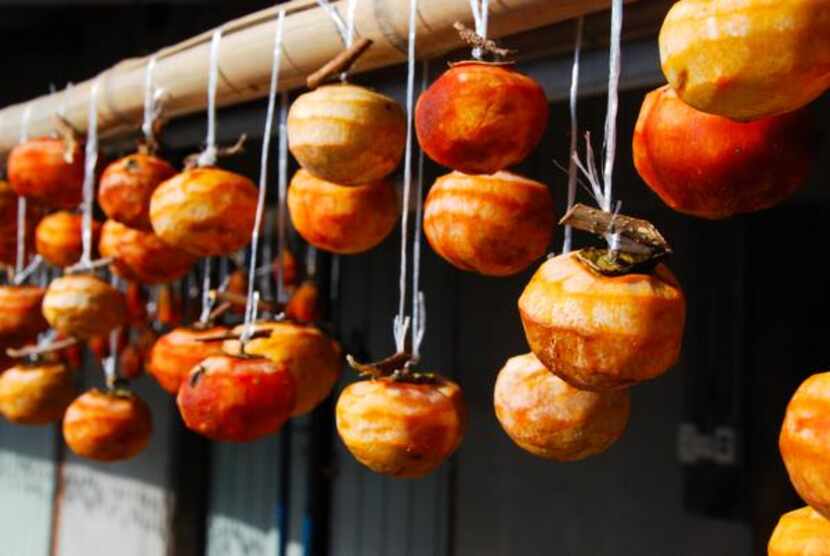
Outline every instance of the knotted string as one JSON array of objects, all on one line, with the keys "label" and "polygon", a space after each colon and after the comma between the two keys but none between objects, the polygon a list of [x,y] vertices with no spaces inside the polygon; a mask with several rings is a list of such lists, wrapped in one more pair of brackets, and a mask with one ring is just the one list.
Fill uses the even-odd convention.
[{"label": "knotted string", "polygon": [[402,206],[399,290],[400,290],[398,311],[393,321],[393,333],[397,351],[402,353],[405,349],[405,340],[410,323],[410,319],[406,314],[406,301],[407,253],[409,206],[411,193],[412,170],[411,166],[412,154],[412,137],[414,94],[416,29],[417,0],[410,0],[408,28],[407,73],[406,108],[407,114],[406,140],[404,164],[404,177]]},{"label": "knotted string", "polygon": [[97,101],[100,84],[100,79],[96,79],[92,86],[89,99],[88,120],[88,126],[85,155],[85,167],[83,187],[82,241],[82,254],[80,262],[81,267],[90,267],[92,260],[93,241],[92,220],[93,213],[95,172],[98,155],[98,132]]},{"label": "knotted string", "polygon": [[259,235],[266,196],[268,175],[268,162],[273,121],[274,117],[277,86],[279,77],[285,10],[280,10],[277,20],[274,43],[272,68],[267,110],[262,147],[259,183],[258,200],[252,237],[245,316],[245,325],[241,340],[245,342],[249,340],[253,330],[252,326],[256,316],[259,294],[255,290]]},{"label": "knotted string", "polygon": [[[581,16],[576,23],[576,35],[574,47],[574,54],[571,78],[569,107],[570,111],[570,139],[567,200],[568,211],[575,203],[577,184],[577,166],[576,161],[578,142],[578,131],[577,106],[579,79],[581,50],[584,24],[584,20]],[[566,225],[564,231],[563,253],[570,253],[572,246],[572,237],[573,233],[571,225]]]}]

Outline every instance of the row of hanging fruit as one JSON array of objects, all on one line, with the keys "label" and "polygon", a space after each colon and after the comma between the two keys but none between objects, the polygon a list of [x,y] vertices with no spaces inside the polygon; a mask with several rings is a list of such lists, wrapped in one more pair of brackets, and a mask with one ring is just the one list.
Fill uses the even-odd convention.
[{"label": "row of hanging fruit", "polygon": [[[407,109],[389,97],[347,82],[316,87],[295,99],[285,120],[287,147],[301,167],[288,185],[285,203],[294,229],[312,247],[342,256],[367,251],[386,239],[402,215],[402,258],[405,262],[409,197],[404,194],[402,211],[390,176],[405,158],[405,193],[410,185],[411,127],[424,154],[452,171],[435,181],[423,205],[423,232],[434,251],[456,268],[489,276],[509,276],[527,269],[550,250],[556,218],[549,186],[510,171],[537,147],[548,122],[548,104],[541,86],[504,59],[512,54],[489,41],[479,13],[475,32],[460,29],[477,51],[498,59],[454,63],[413,102],[414,5],[412,1]],[[548,258],[535,273],[517,303],[531,353],[510,358],[498,374],[494,392],[495,416],[517,445],[535,455],[559,461],[578,460],[606,450],[627,428],[630,386],[661,376],[679,359],[687,307],[681,287],[664,262],[672,248],[650,223],[621,215],[612,195],[622,2],[612,4],[611,78],[603,173],[598,172],[590,144],[584,164],[572,148],[569,201],[574,198],[578,170],[601,210],[570,204],[563,223],[603,237],[608,247],[592,247]],[[806,178],[815,153],[814,131],[804,106],[830,87],[830,4],[804,0],[680,0],[667,16],[660,37],[662,64],[669,84],[646,95],[633,137],[634,163],[643,180],[674,210],[702,218],[721,218],[771,207],[795,192]],[[7,238],[16,236],[15,194],[26,198],[24,245],[55,266],[69,269],[45,289],[19,284],[0,287],[0,334],[6,347],[19,348],[50,327],[64,338],[97,339],[124,325],[131,310],[123,294],[95,275],[95,263],[82,259],[86,233],[115,275],[146,285],[168,283],[186,275],[199,258],[228,257],[256,238],[264,184],[216,167],[216,147],[211,140],[192,166],[178,172],[148,148],[108,165],[99,179],[98,202],[108,220],[102,226],[70,211],[83,200],[84,142],[64,128],[60,136],[26,140],[12,151],[0,204]],[[246,314],[242,326],[221,325],[208,300],[197,323],[178,327],[151,342],[141,333],[146,368],[176,400],[184,422],[191,430],[220,441],[249,441],[278,431],[287,418],[309,412],[328,396],[341,373],[341,347],[314,323],[313,290],[298,288],[295,312],[253,295],[254,266],[235,274],[237,298],[213,293]],[[460,386],[438,374],[416,370],[420,327],[413,325],[408,342],[405,311],[400,311],[396,331],[397,353],[373,364],[347,360],[365,379],[345,387],[336,405],[337,430],[350,453],[373,471],[403,477],[425,476],[453,453],[463,436],[467,416]],[[12,349],[40,359],[12,367],[0,377],[0,411],[15,422],[44,423],[64,418],[64,436],[73,451],[102,460],[132,456],[146,444],[151,428],[148,408],[118,380],[74,400],[66,363],[52,353]],[[789,416],[799,410],[796,395],[782,434],[782,451],[799,492],[817,511],[828,513],[827,446],[790,449],[797,442],[818,442],[808,419]],[[277,254],[278,285],[292,284],[289,252]],[[3,239],[1,256],[9,264],[21,243]],[[260,305],[279,317],[254,322]],[[356,56],[347,56],[330,74],[345,72]],[[809,399],[828,397],[816,379]],[[368,46],[343,36],[352,54]],[[211,51],[213,71],[221,35],[215,33]]]}]

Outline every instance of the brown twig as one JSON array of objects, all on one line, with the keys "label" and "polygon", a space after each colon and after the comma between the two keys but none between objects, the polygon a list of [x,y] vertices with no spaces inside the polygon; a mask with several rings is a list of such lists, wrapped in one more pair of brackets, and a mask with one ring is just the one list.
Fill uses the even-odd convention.
[{"label": "brown twig", "polygon": [[[652,253],[668,254],[672,252],[671,248],[665,239],[656,228],[648,221],[623,215],[614,214],[581,204],[576,204],[560,219],[560,224],[565,225],[597,235],[617,234],[635,244],[644,247]],[[621,250],[626,251],[626,243],[621,243]],[[632,247],[632,251],[642,253],[642,249],[638,250]]]},{"label": "brown twig", "polygon": [[348,70],[368,49],[372,45],[373,40],[363,37],[356,41],[347,49],[342,51],[336,56],[319,69],[307,77],[306,84],[309,89],[314,89],[330,78]]},{"label": "brown twig", "polygon": [[[195,338],[195,341],[204,342],[213,342],[229,340],[238,340],[242,338],[242,333],[227,332]],[[249,339],[266,338],[271,335],[272,331],[267,329],[263,329],[261,330],[254,330]]]},{"label": "brown twig", "polygon": [[[247,296],[227,291],[221,291],[213,290],[210,295],[216,300],[230,303],[237,306],[247,305]],[[260,298],[257,311],[261,311],[275,313],[282,311],[283,307],[280,303]]]},{"label": "brown twig", "polygon": [[65,274],[73,274],[85,272],[97,269],[112,264],[114,259],[111,257],[105,257],[86,263],[80,262],[65,268],[64,271]]},{"label": "brown twig", "polygon": [[410,367],[418,361],[409,352],[398,352],[379,361],[371,363],[360,363],[351,355],[346,356],[348,364],[363,378],[379,379],[386,377],[394,381],[421,384],[433,384],[440,381],[440,377],[434,373],[415,371]]},{"label": "brown twig", "polygon": [[504,60],[517,52],[515,50],[498,47],[496,42],[490,39],[485,39],[472,30],[468,28],[459,22],[455,22],[453,26],[458,32],[462,40],[467,43],[470,47],[479,49],[488,52],[500,60]]},{"label": "brown twig", "polygon": [[29,345],[19,348],[6,348],[6,355],[12,358],[19,359],[51,353],[71,347],[80,341],[76,338],[67,338],[60,340],[51,342],[47,344]]},{"label": "brown twig", "polygon": [[232,303],[226,301],[222,303],[216,307],[209,313],[208,318],[208,322],[212,322],[223,315],[233,307]]}]

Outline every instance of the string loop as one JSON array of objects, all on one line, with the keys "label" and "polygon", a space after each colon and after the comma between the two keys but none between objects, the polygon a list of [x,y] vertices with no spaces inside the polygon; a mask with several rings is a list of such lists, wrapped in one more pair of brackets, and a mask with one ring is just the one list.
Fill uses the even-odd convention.
[{"label": "string loop", "polygon": [[242,339],[243,343],[250,338],[252,331],[252,325],[256,316],[259,294],[255,289],[259,234],[266,196],[268,173],[268,163],[271,135],[275,109],[276,94],[279,77],[285,11],[281,10],[278,15],[275,34],[271,78],[262,147],[259,183],[258,200],[252,237],[245,317],[245,325]]}]

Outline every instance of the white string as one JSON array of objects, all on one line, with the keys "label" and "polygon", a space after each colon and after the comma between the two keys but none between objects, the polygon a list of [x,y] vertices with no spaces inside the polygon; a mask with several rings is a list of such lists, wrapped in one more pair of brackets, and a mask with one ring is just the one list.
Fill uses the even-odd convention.
[{"label": "white string", "polygon": [[[581,51],[584,21],[583,17],[578,17],[576,24],[576,35],[574,47],[574,54],[571,78],[570,95],[570,153],[568,173],[567,207],[568,211],[575,203],[577,180],[577,167],[575,158],[578,144],[578,131],[577,106]],[[571,225],[566,225],[564,231],[563,253],[570,253],[572,246],[572,237],[573,233]]]},{"label": "white string", "polygon": [[220,28],[213,31],[210,48],[208,91],[208,111],[207,115],[208,121],[205,148],[200,154],[197,161],[197,165],[201,167],[214,165],[217,159],[216,136],[215,127],[216,129],[216,93],[218,81],[218,66],[220,46],[222,35],[222,29]]},{"label": "white string", "polygon": [[[424,152],[419,147],[418,162],[417,168],[415,220],[413,246],[412,309],[412,355],[414,359],[418,359],[420,355],[420,348],[425,332],[426,316],[425,297],[420,288],[421,237],[423,206],[423,182]],[[421,94],[425,91],[428,85],[429,71],[429,60],[423,60],[422,67]]]},{"label": "white string", "polygon": [[98,136],[97,101],[100,84],[100,80],[96,79],[92,86],[89,101],[87,138],[85,156],[85,169],[83,187],[82,243],[83,250],[80,262],[82,266],[89,266],[92,260],[93,237],[92,230],[92,214],[94,199],[94,189],[95,173],[98,155]]},{"label": "white string", "polygon": [[154,54],[149,60],[145,69],[144,112],[142,127],[142,131],[145,137],[147,145],[151,145],[154,141],[153,122],[156,116],[156,90],[153,85],[153,75],[157,61],[157,54]]},{"label": "white string", "polygon": [[287,129],[288,97],[287,91],[281,94],[280,108],[278,158],[278,196],[277,219],[277,258],[278,262],[276,276],[277,303],[285,303],[288,298],[284,282],[285,269],[284,264],[284,256],[286,249],[287,227],[287,182],[288,160]]},{"label": "white string", "polygon": [[408,36],[407,87],[406,98],[407,120],[407,131],[405,153],[401,232],[401,251],[399,284],[400,294],[398,312],[393,321],[393,333],[398,353],[405,350],[405,340],[410,321],[406,314],[407,249],[409,205],[411,193],[412,170],[411,166],[412,154],[412,136],[415,66],[416,15],[417,11],[417,0],[410,0]]},{"label": "white string", "polygon": [[354,39],[355,17],[356,14],[357,0],[348,0],[347,6],[346,35],[345,45],[347,49],[352,46]]},{"label": "white string", "polygon": [[[470,5],[474,20],[475,30],[476,34],[485,39],[487,38],[489,11],[489,0],[470,0]],[[474,48],[472,52],[473,57],[477,59],[481,59],[482,53],[481,48]]]},{"label": "white string", "polygon": [[[27,201],[24,196],[18,196],[17,208],[16,251],[15,275],[22,273],[25,264],[26,250],[26,221]],[[21,117],[20,138],[20,142],[22,143],[28,140],[29,130],[32,108],[32,104],[30,101],[25,107]]]},{"label": "white string", "polygon": [[[316,0],[318,5],[323,9],[333,22],[339,34],[342,41],[345,46],[350,46],[351,34],[350,30],[337,10],[326,0]],[[350,7],[347,9],[351,9],[351,5]]]},{"label": "white string", "polygon": [[[111,331],[109,335],[109,356],[104,360],[103,365],[105,376],[107,386],[112,387],[117,379],[118,342],[120,334],[120,327]],[[117,276],[113,274],[111,278],[111,284],[115,289],[119,289],[119,280]]]},{"label": "white string", "polygon": [[613,0],[612,3],[609,60],[608,100],[605,127],[605,138],[604,187],[605,211],[610,212],[612,208],[612,179],[616,152],[617,132],[618,95],[621,67],[621,36],[623,9],[623,0]]},{"label": "white string", "polygon": [[250,339],[258,297],[258,291],[255,299],[255,289],[259,234],[267,191],[268,165],[272,127],[274,116],[277,86],[279,75],[285,11],[281,9],[278,15],[275,35],[270,86],[266,118],[262,147],[259,183],[258,200],[252,237],[245,317],[245,326],[241,340],[245,342]]},{"label": "white string", "polygon": [[13,280],[14,285],[21,285],[36,271],[44,269],[42,266],[43,260],[40,255],[36,255],[29,264],[21,271],[16,271]]},{"label": "white string", "polygon": [[202,309],[199,321],[202,325],[208,322],[213,306],[213,298],[210,293],[211,287],[211,270],[212,257],[205,257],[203,264],[203,275],[201,297],[201,301]]},{"label": "white string", "polygon": [[28,140],[29,136],[29,128],[31,116],[32,108],[32,104],[30,101],[25,107],[21,116],[21,121],[19,141],[22,143]]}]

